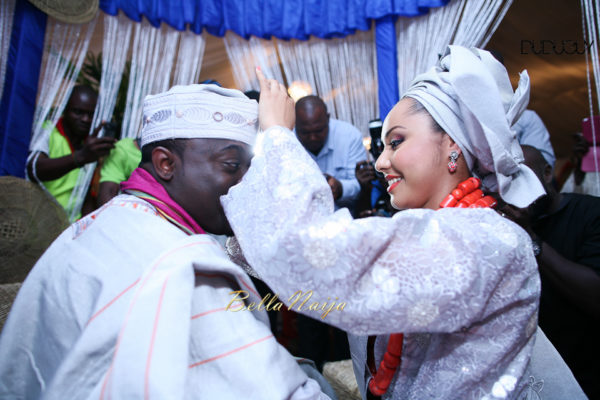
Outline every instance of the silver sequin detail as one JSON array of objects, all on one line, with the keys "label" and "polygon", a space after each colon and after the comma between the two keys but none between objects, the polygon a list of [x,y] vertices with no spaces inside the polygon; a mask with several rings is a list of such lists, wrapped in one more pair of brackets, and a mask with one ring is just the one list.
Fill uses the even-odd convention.
[{"label": "silver sequin detail", "polygon": [[439,314],[439,310],[437,306],[430,301],[423,299],[414,304],[408,311],[408,316],[413,326],[417,327],[426,326],[430,324]]}]

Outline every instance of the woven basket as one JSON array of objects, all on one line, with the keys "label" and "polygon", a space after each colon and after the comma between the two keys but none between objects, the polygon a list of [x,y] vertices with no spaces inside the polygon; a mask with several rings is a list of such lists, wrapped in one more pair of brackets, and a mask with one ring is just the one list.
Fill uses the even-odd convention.
[{"label": "woven basket", "polygon": [[13,302],[21,286],[21,283],[15,283],[11,284],[6,284],[0,285],[0,332],[1,332]]},{"label": "woven basket", "polygon": [[60,21],[68,23],[77,24],[87,23],[92,20],[98,10],[99,0],[29,0],[33,5],[45,13]]},{"label": "woven basket", "polygon": [[63,208],[48,194],[35,184],[19,178],[5,176],[0,178],[0,284],[22,282],[37,260],[52,242],[69,224],[67,216]]},{"label": "woven basket", "polygon": [[324,364],[323,370],[323,374],[333,388],[339,400],[361,400],[360,392],[354,373],[352,360],[341,360],[343,361],[328,362]]}]

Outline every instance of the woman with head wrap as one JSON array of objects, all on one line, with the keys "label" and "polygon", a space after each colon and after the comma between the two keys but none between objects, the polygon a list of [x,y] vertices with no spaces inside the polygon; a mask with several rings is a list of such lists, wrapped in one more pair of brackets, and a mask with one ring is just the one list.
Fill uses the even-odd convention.
[{"label": "woman with head wrap", "polygon": [[[251,167],[240,185],[233,187],[221,201],[247,261],[289,307],[348,331],[355,373],[364,399],[368,389],[386,399],[480,399],[517,398],[540,389],[528,366],[535,340],[540,284],[531,240],[522,228],[490,209],[497,199],[484,197],[478,186],[499,196],[498,200],[523,208],[545,192],[532,171],[523,164],[523,155],[510,126],[528,104],[529,87],[527,73],[522,74],[519,86],[514,93],[504,67],[485,51],[451,45],[436,67],[417,77],[408,91],[386,118],[382,133],[385,148],[375,167],[385,174],[394,207],[405,210],[390,218],[373,217],[354,221],[345,208],[334,213],[330,190],[289,129],[293,124],[293,115],[283,86],[258,74],[261,82],[260,123],[265,132],[259,137]],[[296,300],[302,295],[311,298],[302,304]],[[469,204],[480,208],[458,209]]]}]

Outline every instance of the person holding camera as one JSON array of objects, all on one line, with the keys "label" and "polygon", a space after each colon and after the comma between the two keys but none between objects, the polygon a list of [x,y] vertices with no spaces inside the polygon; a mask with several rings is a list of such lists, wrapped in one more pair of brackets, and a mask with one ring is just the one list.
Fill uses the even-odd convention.
[{"label": "person holding camera", "polygon": [[339,120],[330,117],[325,104],[320,97],[312,95],[299,99],[295,106],[296,118],[295,131],[298,139],[313,160],[318,164],[319,168],[324,175],[331,189],[335,202],[336,208],[347,207],[352,210],[360,188],[354,173],[356,163],[365,159],[365,152],[362,142],[362,135],[358,129],[349,123]]},{"label": "person holding camera", "polygon": [[[77,183],[81,168],[86,164],[98,161],[102,157],[107,155],[114,148],[115,138],[97,137],[105,122],[98,125],[90,135],[91,126],[98,96],[96,92],[89,86],[80,85],[74,87],[63,114],[61,118],[51,132],[47,141],[33,143],[27,165],[28,178],[42,184],[46,189],[70,215],[69,206],[71,195]],[[92,211],[95,206],[87,198],[82,209]],[[78,214],[76,220],[82,215]],[[48,128],[48,123],[43,127]]]},{"label": "person holding camera", "polygon": [[[357,218],[362,218],[372,216],[379,216],[390,217],[396,212],[390,202],[390,197],[386,190],[387,184],[383,175],[375,170],[374,163],[370,161],[361,161],[356,164],[355,173],[360,186],[360,190],[353,215]],[[371,139],[371,145],[369,151],[375,160],[377,159],[383,150],[383,144],[381,141],[381,135],[382,121],[379,119],[369,121],[369,128]]]}]

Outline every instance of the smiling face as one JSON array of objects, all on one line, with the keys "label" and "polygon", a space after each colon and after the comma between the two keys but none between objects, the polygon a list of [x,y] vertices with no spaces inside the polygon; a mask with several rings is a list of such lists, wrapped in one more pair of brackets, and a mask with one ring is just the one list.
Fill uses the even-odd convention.
[{"label": "smiling face", "polygon": [[238,183],[249,168],[251,157],[250,147],[246,144],[238,141],[221,139],[189,139],[186,144],[182,157],[178,157],[178,164],[173,173],[173,178],[166,187],[171,197],[189,213],[192,218],[206,231],[215,234],[233,235],[232,230],[225,216],[220,200],[220,196],[225,195],[230,187]]},{"label": "smiling face", "polygon": [[449,154],[453,150],[461,151],[448,135],[435,129],[435,125],[430,115],[424,111],[415,112],[415,101],[409,98],[404,98],[395,106],[384,121],[382,138],[385,148],[376,163],[376,169],[384,174],[388,183],[388,188],[393,206],[398,209],[417,208],[437,209],[441,201],[465,177],[464,168],[460,168],[456,173],[451,174],[448,169]]}]

